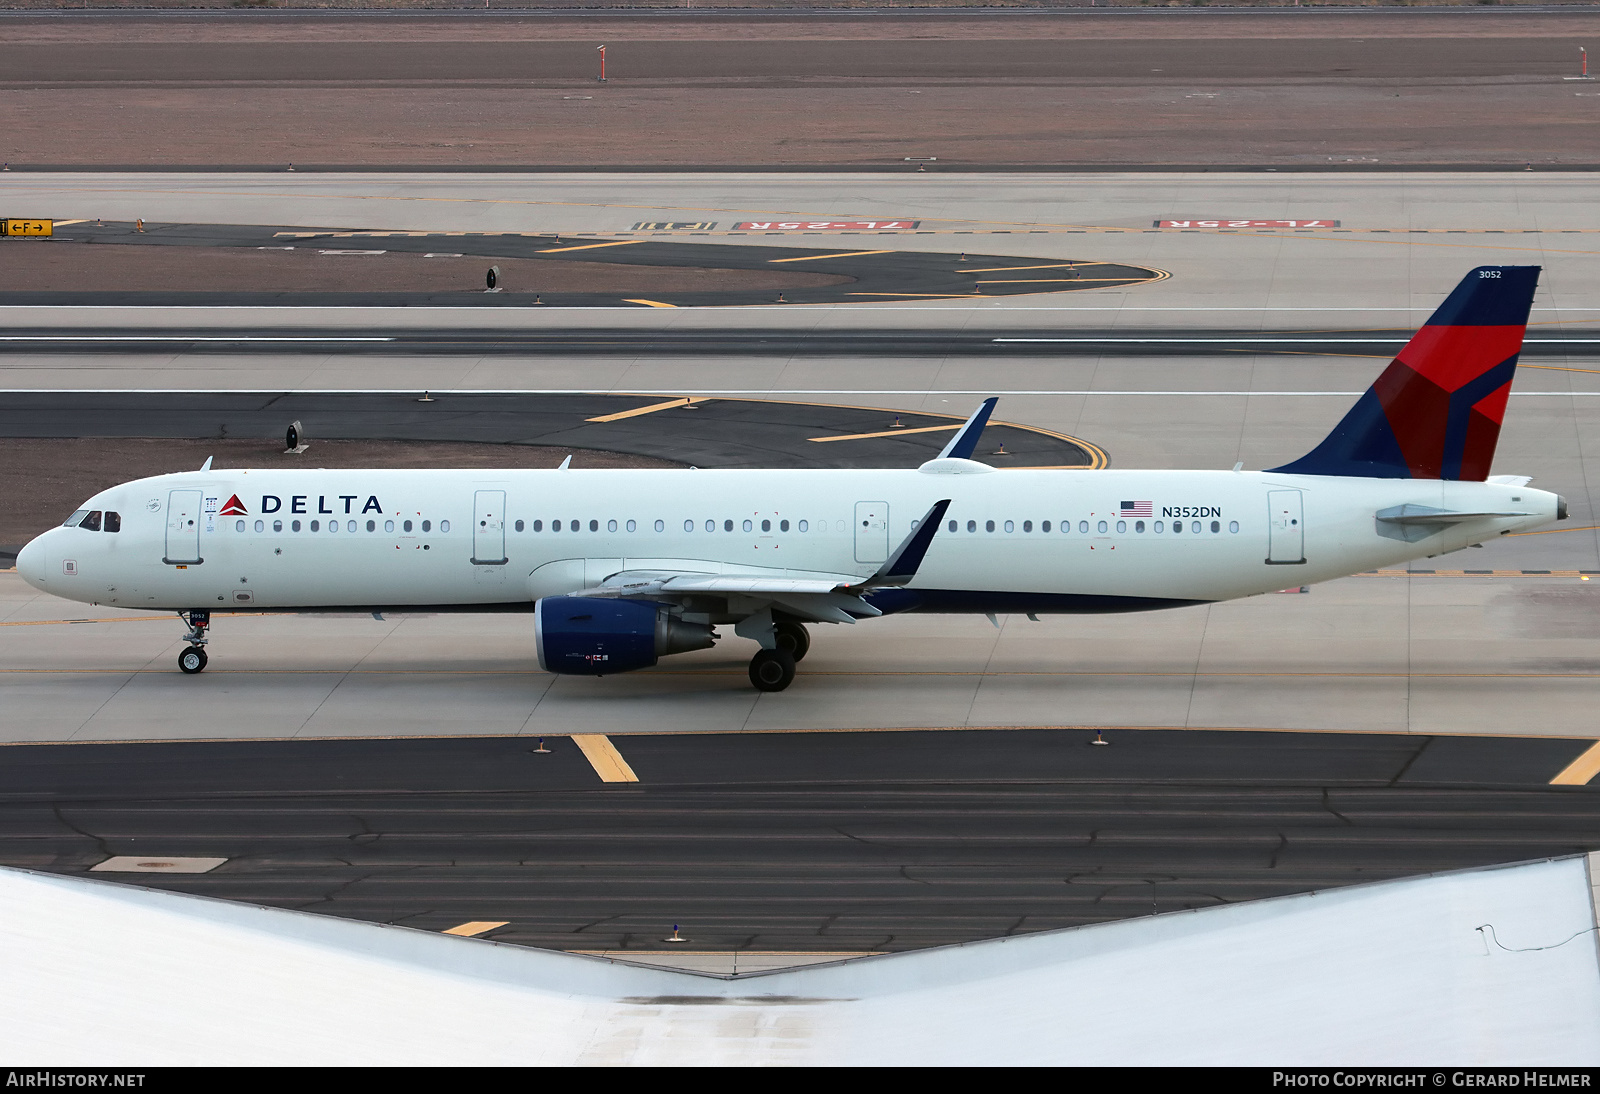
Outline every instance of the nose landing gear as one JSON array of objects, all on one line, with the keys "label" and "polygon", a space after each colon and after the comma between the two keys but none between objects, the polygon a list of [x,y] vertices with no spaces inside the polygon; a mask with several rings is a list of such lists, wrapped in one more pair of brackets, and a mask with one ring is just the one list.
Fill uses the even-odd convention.
[{"label": "nose landing gear", "polygon": [[179,654],[178,663],[181,672],[188,675],[198,674],[207,666],[208,658],[205,647],[208,641],[205,634],[210,625],[210,613],[206,610],[193,610],[177,613],[189,628],[184,640],[190,644]]}]

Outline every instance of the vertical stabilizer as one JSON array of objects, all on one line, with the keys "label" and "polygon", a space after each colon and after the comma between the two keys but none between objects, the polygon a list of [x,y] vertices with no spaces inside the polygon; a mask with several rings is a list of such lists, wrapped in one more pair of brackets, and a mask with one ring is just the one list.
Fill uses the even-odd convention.
[{"label": "vertical stabilizer", "polygon": [[1300,474],[1483,481],[1489,473],[1540,269],[1535,266],[1485,266],[1469,273],[1324,441],[1300,460],[1269,470]]}]

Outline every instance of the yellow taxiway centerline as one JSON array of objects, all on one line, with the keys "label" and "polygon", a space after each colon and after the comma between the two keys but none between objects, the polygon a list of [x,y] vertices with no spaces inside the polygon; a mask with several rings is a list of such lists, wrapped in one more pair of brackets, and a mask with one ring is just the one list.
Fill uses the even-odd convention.
[{"label": "yellow taxiway centerline", "polygon": [[441,933],[464,937],[474,937],[500,927],[508,925],[509,921],[470,921],[442,931]]},{"label": "yellow taxiway centerline", "polygon": [[599,734],[575,734],[570,738],[581,750],[603,782],[608,783],[635,783],[640,780],[607,736]]},{"label": "yellow taxiway centerline", "polygon": [[1550,781],[1550,785],[1587,785],[1600,771],[1600,741],[1597,741]]},{"label": "yellow taxiway centerline", "polygon": [[866,250],[862,251],[808,255],[768,260],[771,263],[786,263],[791,262],[865,256],[889,253],[894,252],[885,250]]},{"label": "yellow taxiway centerline", "polygon": [[621,240],[617,241],[553,248],[549,248],[539,251],[540,254],[559,253],[629,245],[645,242],[641,240]]},{"label": "yellow taxiway centerline", "polygon": [[644,299],[625,299],[624,302],[636,304],[654,308],[676,308],[679,306],[668,303]]},{"label": "yellow taxiway centerline", "polygon": [[917,434],[942,431],[953,431],[961,428],[962,423],[946,425],[893,429],[877,432],[849,435],[839,435],[807,438],[811,441],[816,443],[861,439],[867,439],[900,435]]},{"label": "yellow taxiway centerline", "polygon": [[586,419],[587,422],[602,423],[616,421],[674,408],[684,407],[694,404],[709,401],[705,399],[689,397],[675,399],[608,415],[600,416]]}]

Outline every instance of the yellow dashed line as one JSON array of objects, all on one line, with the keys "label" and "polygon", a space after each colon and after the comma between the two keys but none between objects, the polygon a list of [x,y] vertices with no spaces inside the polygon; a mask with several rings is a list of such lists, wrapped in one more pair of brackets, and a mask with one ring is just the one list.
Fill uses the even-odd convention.
[{"label": "yellow dashed line", "polygon": [[625,302],[632,303],[654,308],[675,308],[679,306],[673,304],[645,299],[625,299]]},{"label": "yellow dashed line", "polygon": [[443,931],[443,934],[465,937],[474,937],[488,932],[494,929],[508,925],[509,921],[470,921]]}]

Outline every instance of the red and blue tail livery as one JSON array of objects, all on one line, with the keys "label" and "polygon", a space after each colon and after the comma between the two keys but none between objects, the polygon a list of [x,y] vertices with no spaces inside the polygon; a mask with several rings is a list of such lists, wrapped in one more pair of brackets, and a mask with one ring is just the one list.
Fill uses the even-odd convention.
[{"label": "red and blue tail livery", "polygon": [[1315,475],[1484,481],[1489,473],[1540,270],[1538,266],[1485,266],[1471,270],[1327,438],[1308,455],[1272,471]]}]

